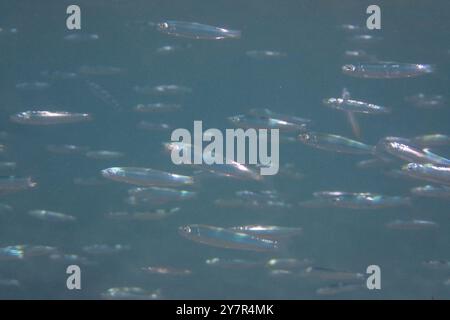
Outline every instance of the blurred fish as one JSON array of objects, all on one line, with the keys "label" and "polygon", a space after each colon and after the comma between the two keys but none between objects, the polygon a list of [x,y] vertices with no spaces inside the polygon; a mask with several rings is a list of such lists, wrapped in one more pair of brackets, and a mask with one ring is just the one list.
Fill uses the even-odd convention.
[{"label": "blurred fish", "polygon": [[154,292],[148,291],[139,287],[118,287],[116,288],[111,288],[102,293],[101,296],[102,299],[111,300],[152,300],[161,299],[161,295],[158,289]]},{"label": "blurred fish", "polygon": [[82,75],[89,76],[106,76],[119,75],[124,74],[126,70],[124,68],[111,66],[98,65],[94,66],[90,65],[84,65],[78,68],[78,73]]},{"label": "blurred fish", "polygon": [[258,60],[276,60],[281,59],[287,57],[287,54],[283,52],[279,51],[267,50],[251,50],[244,53],[249,57]]},{"label": "blurred fish", "polygon": [[69,42],[79,43],[95,41],[99,39],[100,38],[98,34],[94,34],[82,33],[76,32],[78,33],[71,33],[63,37],[63,39]]},{"label": "blurred fish", "polygon": [[429,269],[436,270],[443,270],[447,271],[450,270],[450,261],[444,260],[425,260],[427,261],[423,261],[422,264],[423,266]]},{"label": "blurred fish", "polygon": [[434,221],[424,220],[413,219],[411,220],[395,220],[390,222],[386,224],[386,227],[390,229],[401,230],[425,230],[436,229],[439,225],[435,222]]},{"label": "blurred fish", "polygon": [[88,254],[93,255],[108,255],[120,253],[128,251],[132,248],[131,247],[127,245],[117,244],[113,245],[103,244],[92,244],[94,245],[83,246],[82,251]]},{"label": "blurred fish", "polygon": [[141,268],[141,270],[148,274],[158,275],[171,276],[187,276],[192,274],[192,271],[188,269],[182,269],[170,267],[158,266],[148,266],[150,267],[145,267]]},{"label": "blurred fish", "polygon": [[76,221],[76,217],[66,214],[58,212],[51,211],[45,210],[31,210],[27,213],[31,216],[40,220],[42,220],[52,222],[59,222],[63,223],[72,222]]},{"label": "blurred fish", "polygon": [[32,188],[36,186],[37,184],[30,177],[24,178],[11,176],[9,177],[0,177],[0,195],[15,192]]},{"label": "blurred fish", "polygon": [[427,149],[423,149],[415,145],[408,139],[396,137],[385,137],[378,142],[375,149],[375,154],[382,158],[386,155],[405,161],[410,162],[424,163],[428,163],[440,165],[450,165],[450,160],[438,155],[433,153]]},{"label": "blurred fish", "polygon": [[141,130],[152,131],[162,131],[162,132],[170,130],[173,128],[171,125],[165,123],[153,122],[146,121],[142,120],[137,124],[137,128]]},{"label": "blurred fish", "polygon": [[336,135],[323,133],[313,132],[306,132],[308,133],[303,133],[298,136],[298,140],[307,145],[315,148],[324,150],[337,152],[342,153],[365,155],[372,154],[374,150],[374,147],[351,139]]},{"label": "blurred fish", "polygon": [[182,107],[180,104],[158,103],[152,103],[148,104],[139,104],[135,106],[133,110],[137,112],[146,113],[161,113],[172,112],[181,111]]},{"label": "blurred fish", "polygon": [[424,148],[432,147],[445,146],[449,146],[450,144],[450,136],[442,134],[429,134],[425,135],[417,136],[411,139],[411,141],[415,144],[420,146]]},{"label": "blurred fish", "polygon": [[54,71],[49,70],[45,70],[40,73],[42,77],[44,77],[51,80],[71,80],[78,79],[79,75],[78,74],[74,72],[64,71],[52,70]]},{"label": "blurred fish", "polygon": [[239,226],[228,228],[231,230],[240,232],[255,236],[259,238],[269,239],[276,240],[280,240],[303,234],[303,229],[300,227],[286,227],[263,225],[245,225],[243,226]]},{"label": "blurred fish", "polygon": [[264,262],[252,260],[236,259],[238,258],[232,259],[228,259],[224,258],[214,257],[215,258],[210,258],[205,261],[206,265],[213,267],[221,268],[226,269],[252,269],[260,267],[262,267]]},{"label": "blurred fish", "polygon": [[15,170],[17,166],[16,162],[11,162],[4,161],[0,162],[0,173],[3,174],[6,172],[10,172]]},{"label": "blurred fish", "polygon": [[165,21],[157,24],[157,30],[163,33],[179,37],[183,37],[193,39],[213,40],[230,39],[239,39],[241,36],[241,31],[222,28],[220,27],[211,26],[194,22],[174,21]]},{"label": "blurred fish", "polygon": [[278,249],[278,244],[276,241],[260,238],[244,233],[218,227],[203,225],[197,225],[190,225],[179,227],[179,233],[184,237],[190,240],[211,246],[223,248],[256,251],[272,251]]},{"label": "blurred fish", "polygon": [[323,192],[315,192],[314,195],[315,199],[298,203],[302,206],[309,207],[333,207],[353,209],[377,209],[404,206],[411,206],[411,200],[409,197],[395,196],[389,196],[371,193],[355,193],[336,191],[325,191]]},{"label": "blurred fish", "polygon": [[410,177],[415,178],[422,180],[446,185],[450,185],[450,166],[441,166],[430,164],[410,163],[402,166],[402,172],[403,172]]},{"label": "blurred fish", "polygon": [[0,261],[13,260],[25,260],[33,257],[42,256],[48,256],[57,252],[57,249],[54,247],[39,245],[28,245],[16,245],[0,248]]},{"label": "blurred fish", "polygon": [[121,158],[125,156],[125,154],[121,152],[109,150],[94,150],[86,152],[86,157],[91,159],[104,160],[108,160]]},{"label": "blurred fish", "polygon": [[15,114],[10,117],[11,121],[16,123],[28,125],[49,125],[64,124],[73,123],[84,122],[92,120],[92,115],[85,113],[73,113],[65,111],[26,111]]},{"label": "blurred fish", "polygon": [[133,90],[137,93],[141,94],[154,95],[177,95],[188,94],[192,93],[192,89],[188,87],[179,85],[169,84],[162,84],[164,85],[152,86],[134,86]]},{"label": "blurred fish", "polygon": [[405,97],[406,98],[404,100],[408,103],[412,104],[413,106],[417,108],[428,109],[437,109],[442,107],[446,104],[446,100],[443,95],[433,94],[429,94],[419,93],[417,94]]},{"label": "blurred fish", "polygon": [[34,82],[24,82],[16,84],[16,89],[23,91],[42,91],[47,89],[50,88],[51,85],[47,82],[40,81],[36,81]]},{"label": "blurred fish", "polygon": [[435,70],[434,66],[427,64],[414,64],[390,62],[381,62],[377,63],[367,63],[347,64],[342,67],[342,72],[346,75],[361,78],[384,79],[388,79],[405,78],[416,77],[427,74],[433,73]]},{"label": "blurred fish", "polygon": [[306,277],[317,278],[323,280],[345,281],[356,280],[358,281],[366,279],[365,278],[364,274],[347,271],[337,270],[329,268],[319,267],[310,266],[303,271],[302,275]]},{"label": "blurred fish", "polygon": [[228,117],[228,121],[232,123],[235,127],[247,129],[249,128],[258,129],[278,129],[283,132],[294,132],[305,131],[307,128],[307,124],[303,123],[303,124],[296,123],[274,118],[262,117],[258,116],[236,115],[237,116]]},{"label": "blurred fish", "polygon": [[116,220],[139,221],[153,221],[165,219],[170,216],[178,212],[181,209],[178,207],[167,209],[155,209],[146,211],[126,212],[122,211],[114,212],[110,212],[107,216],[108,218]]},{"label": "blurred fish", "polygon": [[162,56],[176,53],[181,52],[192,47],[192,45],[188,44],[186,45],[165,45],[157,48],[155,52],[158,55],[162,55]]},{"label": "blurred fish", "polygon": [[336,294],[353,292],[355,291],[364,289],[365,287],[359,284],[352,284],[339,282],[339,283],[334,284],[324,287],[319,288],[316,290],[316,294],[323,296],[328,295],[336,295]]},{"label": "blurred fish", "polygon": [[90,147],[67,144],[64,144],[60,145],[49,145],[46,147],[47,151],[57,154],[67,154],[65,155],[74,154],[81,154],[85,153],[90,149],[88,148]]},{"label": "blurred fish", "polygon": [[266,266],[267,267],[271,269],[291,270],[295,270],[302,269],[309,266],[313,264],[313,260],[309,259],[286,258],[285,258],[274,258],[267,261]]},{"label": "blurred fish", "polygon": [[150,205],[161,204],[169,202],[177,201],[181,201],[195,198],[197,196],[197,192],[170,188],[153,187],[143,188],[138,187],[128,190],[128,193],[130,196],[128,203],[135,205]]},{"label": "blurred fish", "polygon": [[104,177],[112,180],[145,187],[149,186],[172,187],[190,185],[194,184],[194,179],[189,176],[185,176],[171,173],[148,168],[126,167],[113,167],[102,170],[101,173]]},{"label": "blurred fish", "polygon": [[411,189],[411,193],[417,196],[426,197],[439,198],[446,199],[450,199],[450,185],[449,187],[445,186],[438,186],[426,185],[424,186],[416,187]]}]

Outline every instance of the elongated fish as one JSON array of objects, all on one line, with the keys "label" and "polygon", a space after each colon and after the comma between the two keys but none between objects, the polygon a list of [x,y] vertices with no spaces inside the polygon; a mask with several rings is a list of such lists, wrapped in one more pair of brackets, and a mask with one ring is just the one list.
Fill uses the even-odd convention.
[{"label": "elongated fish", "polygon": [[299,135],[297,139],[305,144],[319,149],[343,153],[356,154],[361,154],[361,155],[373,153],[374,147],[363,143],[358,141],[353,140],[337,135],[323,133],[313,132],[307,132]]},{"label": "elongated fish", "polygon": [[117,181],[140,186],[158,186],[165,187],[189,185],[194,184],[194,179],[189,176],[185,176],[171,173],[148,168],[126,167],[111,167],[101,171],[102,175],[106,178]]},{"label": "elongated fish", "polygon": [[163,33],[179,37],[183,37],[193,39],[215,40],[228,39],[239,39],[241,36],[241,31],[229,29],[202,24],[196,22],[174,21],[165,21],[157,24],[157,30]]},{"label": "elongated fish", "polygon": [[70,123],[83,122],[92,120],[91,115],[86,113],[74,113],[63,111],[25,111],[12,115],[10,118],[11,121],[16,123],[28,125],[44,125],[65,124]]},{"label": "elongated fish", "polygon": [[272,251],[278,249],[278,245],[277,241],[261,238],[245,233],[223,228],[211,226],[194,224],[180,227],[179,232],[182,236],[193,241],[212,246],[217,247],[232,249],[256,251]]},{"label": "elongated fish", "polygon": [[386,62],[381,62],[377,63],[369,63],[347,64],[342,67],[342,72],[346,75],[361,78],[384,79],[407,78],[416,77],[434,72],[434,66],[427,64],[412,64],[408,63]]},{"label": "elongated fish", "polygon": [[427,181],[434,182],[439,184],[450,185],[450,166],[440,166],[432,164],[408,163],[402,167],[402,171],[409,176],[415,178]]}]

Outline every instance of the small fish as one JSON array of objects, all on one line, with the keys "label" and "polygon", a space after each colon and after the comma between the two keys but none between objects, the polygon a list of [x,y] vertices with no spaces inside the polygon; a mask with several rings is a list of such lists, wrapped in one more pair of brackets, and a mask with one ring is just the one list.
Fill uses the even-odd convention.
[{"label": "small fish", "polygon": [[57,249],[53,247],[40,245],[15,245],[11,246],[0,248],[0,261],[11,260],[25,260],[33,257],[42,256],[48,256],[57,252]]},{"label": "small fish", "polygon": [[423,149],[418,146],[414,145],[411,140],[403,138],[397,137],[385,137],[378,142],[375,149],[375,154],[383,159],[386,155],[405,161],[409,162],[422,163],[429,163],[439,165],[450,165],[450,159],[448,159],[433,153],[427,149]]},{"label": "small fish", "polygon": [[102,299],[111,300],[154,300],[161,299],[161,294],[159,290],[152,292],[146,290],[139,287],[118,287],[116,288],[111,288],[102,293],[101,296]]},{"label": "small fish", "polygon": [[74,123],[90,121],[92,120],[92,115],[85,113],[73,113],[65,111],[25,111],[12,115],[10,118],[11,121],[19,124],[30,125],[52,125]]},{"label": "small fish", "polygon": [[46,148],[49,152],[57,154],[67,154],[65,155],[72,154],[82,154],[88,151],[90,147],[67,144],[64,144],[60,145],[48,145]]},{"label": "small fish", "polygon": [[415,178],[422,180],[446,185],[450,185],[450,166],[440,166],[432,164],[408,163],[402,167],[401,171],[410,177]]},{"label": "small fish", "polygon": [[78,74],[74,72],[64,71],[60,71],[56,70],[52,71],[48,70],[45,70],[40,73],[40,74],[44,77],[51,80],[72,80],[80,78]]},{"label": "small fish", "polygon": [[279,51],[269,50],[251,50],[244,53],[249,57],[258,60],[276,60],[281,59],[287,57],[287,54],[283,52]]},{"label": "small fish", "polygon": [[277,241],[260,238],[244,233],[218,227],[203,225],[188,225],[186,226],[179,227],[179,233],[184,237],[190,240],[211,246],[223,248],[256,251],[271,251],[279,249]]},{"label": "small fish", "polygon": [[194,179],[189,176],[185,176],[171,173],[148,168],[126,167],[111,167],[101,171],[101,173],[104,177],[112,180],[145,187],[150,186],[169,187],[190,185],[194,184]]},{"label": "small fish", "polygon": [[424,186],[416,187],[411,189],[411,193],[417,196],[426,197],[437,198],[446,199],[450,199],[450,186],[438,186],[426,185]]},{"label": "small fish", "polygon": [[357,193],[334,191],[324,191],[320,192],[315,192],[314,195],[315,199],[299,203],[301,206],[310,207],[333,207],[353,209],[377,209],[404,206],[411,206],[411,200],[409,197],[397,196],[388,196],[379,194],[363,192]]},{"label": "small fish", "polygon": [[356,154],[363,155],[373,154],[374,147],[351,139],[336,135],[323,133],[313,132],[309,132],[303,133],[296,138],[303,143],[314,148],[342,153]]},{"label": "small fish", "polygon": [[412,104],[414,107],[422,109],[437,109],[441,108],[446,105],[446,100],[444,96],[443,95],[435,94],[429,94],[419,93],[417,94],[405,97],[405,102]]},{"label": "small fish", "polygon": [[450,261],[444,260],[425,260],[427,261],[423,261],[422,264],[423,266],[429,269],[436,270],[450,270]]},{"label": "small fish", "polygon": [[274,258],[267,261],[266,266],[267,267],[271,269],[292,270],[302,269],[309,266],[313,264],[313,260],[309,259],[286,258]]},{"label": "small fish", "polygon": [[414,64],[390,62],[381,62],[377,63],[367,63],[347,64],[342,67],[342,72],[347,75],[360,78],[383,79],[388,79],[405,78],[416,77],[427,74],[433,73],[435,70],[434,66],[427,64]]},{"label": "small fish", "polygon": [[107,216],[108,218],[116,220],[140,221],[155,221],[165,219],[181,210],[178,206],[170,209],[158,209],[145,211],[127,212],[120,211],[118,212],[110,212]]},{"label": "small fish", "polygon": [[165,21],[157,24],[157,30],[163,33],[170,35],[198,40],[199,39],[210,40],[233,39],[239,39],[241,36],[241,31],[235,30],[227,29],[220,27],[211,26],[194,22],[174,21]]},{"label": "small fish", "polygon": [[243,226],[236,226],[229,229],[232,230],[244,233],[255,236],[259,238],[278,240],[300,235],[303,233],[303,229],[300,227],[282,227],[278,226],[258,225],[245,225]]},{"label": "small fish", "polygon": [[103,76],[120,75],[124,73],[125,73],[125,69],[119,67],[109,66],[103,66],[101,65],[93,66],[84,65],[78,68],[78,70],[79,74],[89,76]]},{"label": "small fish", "polygon": [[431,147],[448,146],[450,145],[450,137],[449,135],[439,134],[429,134],[425,135],[417,136],[411,139],[413,143],[422,147],[425,148]]},{"label": "small fish", "polygon": [[324,287],[319,288],[316,290],[316,294],[323,296],[334,295],[338,294],[352,292],[363,289],[365,287],[359,284],[352,284],[339,282],[339,283],[334,284]]},{"label": "small fish", "polygon": [[152,103],[148,104],[139,104],[135,106],[133,110],[137,112],[146,113],[161,113],[172,112],[181,111],[182,107],[180,104],[157,103],[156,103]]},{"label": "small fish", "polygon": [[187,276],[192,274],[192,271],[188,269],[182,269],[170,267],[158,266],[151,266],[147,267],[141,268],[141,270],[148,274],[160,275],[171,276]]},{"label": "small fish", "polygon": [[76,32],[78,33],[71,33],[63,37],[63,39],[69,42],[79,43],[95,41],[99,40],[99,38],[100,38],[98,34],[94,34],[82,33]]},{"label": "small fish", "polygon": [[234,125],[235,127],[247,129],[251,128],[254,129],[278,129],[283,132],[294,132],[305,131],[307,128],[307,124],[305,123],[300,124],[295,122],[290,122],[285,120],[273,118],[256,116],[236,115],[237,116],[228,117],[228,121]]},{"label": "small fish", "polygon": [[8,172],[13,171],[15,170],[17,166],[16,162],[15,162],[4,161],[0,162],[0,173]]},{"label": "small fish", "polygon": [[132,248],[131,247],[127,245],[117,244],[113,245],[103,244],[93,244],[95,245],[90,245],[82,247],[82,251],[88,254],[93,255],[108,255],[120,253],[128,251]]},{"label": "small fish", "polygon": [[213,267],[221,268],[226,269],[253,269],[258,267],[262,267],[263,263],[259,261],[250,260],[238,259],[237,258],[233,259],[227,259],[215,257],[214,258],[210,258],[205,261],[206,265]]},{"label": "small fish", "polygon": [[91,150],[86,153],[86,157],[91,159],[104,160],[109,160],[114,159],[121,158],[125,156],[125,154],[121,152],[108,150]]},{"label": "small fish", "polygon": [[367,114],[387,114],[391,112],[389,108],[357,100],[338,98],[329,98],[323,100],[324,105],[335,109],[343,111],[360,113]]},{"label": "small fish", "polygon": [[179,95],[188,94],[192,93],[193,90],[191,88],[184,86],[172,84],[162,84],[164,85],[152,86],[134,86],[133,90],[137,93],[141,94],[154,95],[169,95],[167,96],[175,95]]},{"label": "small fish", "polygon": [[195,198],[197,195],[197,193],[193,191],[173,189],[173,188],[152,187],[144,188],[139,187],[128,190],[128,193],[133,199],[132,203],[135,205],[140,204],[138,205],[152,204],[150,205],[161,204],[176,201],[182,201]]},{"label": "small fish", "polygon": [[141,130],[152,131],[160,131],[162,132],[167,131],[172,129],[172,126],[168,124],[164,123],[155,122],[143,121],[145,120],[141,121],[137,124],[137,128]]},{"label": "small fish", "polygon": [[42,91],[47,89],[50,88],[51,84],[47,82],[39,81],[35,81],[33,82],[24,82],[16,84],[16,89],[23,91]]},{"label": "small fish", "polygon": [[11,193],[19,191],[28,189],[33,188],[38,184],[31,179],[33,178],[28,177],[24,178],[11,176],[9,177],[0,177],[0,195],[3,194]]},{"label": "small fish", "polygon": [[31,210],[27,213],[31,216],[41,220],[53,222],[64,222],[62,223],[72,222],[76,221],[76,217],[66,214],[58,212],[51,211],[45,210]]},{"label": "small fish", "polygon": [[306,268],[302,274],[302,275],[306,277],[317,278],[324,280],[346,281],[355,280],[364,280],[365,278],[364,274],[360,273],[353,272],[347,271],[337,270],[329,268],[311,266]]},{"label": "small fish", "polygon": [[439,226],[436,222],[427,220],[411,219],[413,220],[395,220],[390,222],[386,224],[386,227],[390,229],[401,230],[428,230],[435,229]]},{"label": "small fish", "polygon": [[180,52],[184,50],[189,49],[192,47],[189,43],[188,45],[180,46],[182,45],[165,45],[157,48],[155,52],[158,56],[159,55],[163,56]]}]

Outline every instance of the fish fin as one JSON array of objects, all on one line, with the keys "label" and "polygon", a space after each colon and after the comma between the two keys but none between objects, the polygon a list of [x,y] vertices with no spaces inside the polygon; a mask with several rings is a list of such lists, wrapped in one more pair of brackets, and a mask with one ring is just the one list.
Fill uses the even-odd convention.
[{"label": "fish fin", "polygon": [[361,131],[359,123],[354,113],[352,112],[346,112],[347,118],[351,126],[352,130],[353,133],[356,138],[361,139]]},{"label": "fish fin", "polygon": [[341,97],[343,98],[341,99],[347,100],[351,98],[351,96],[349,90],[347,88],[343,88]]}]

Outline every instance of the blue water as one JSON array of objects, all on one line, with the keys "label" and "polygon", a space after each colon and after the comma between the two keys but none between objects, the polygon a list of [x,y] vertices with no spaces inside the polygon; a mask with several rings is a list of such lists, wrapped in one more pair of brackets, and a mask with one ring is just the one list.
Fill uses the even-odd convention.
[{"label": "blue water", "polygon": [[[107,218],[107,212],[134,210],[124,202],[130,185],[109,181],[99,174],[102,169],[115,166],[146,167],[182,174],[193,174],[192,168],[175,166],[160,144],[170,140],[171,130],[160,132],[140,130],[135,126],[142,120],[193,130],[193,120],[202,120],[205,128],[233,128],[226,118],[256,107],[312,119],[314,130],[352,137],[352,132],[343,113],[322,106],[322,98],[339,97],[345,86],[355,98],[393,108],[392,114],[385,116],[359,116],[364,142],[372,145],[385,136],[412,137],[428,133],[450,134],[448,104],[437,110],[417,109],[406,103],[403,97],[421,92],[448,96],[450,8],[448,1],[376,1],[382,11],[382,30],[359,32],[383,37],[382,41],[361,45],[346,41],[349,35],[338,27],[343,24],[365,25],[367,7],[372,1],[195,1],[91,1],[77,0],[82,16],[82,33],[99,35],[99,40],[79,43],[62,39],[70,32],[66,29],[66,7],[74,1],[40,1],[0,2],[0,130],[8,135],[0,141],[7,149],[0,160],[17,162],[16,170],[4,174],[31,178],[38,183],[35,188],[1,196],[0,201],[13,207],[13,212],[0,216],[0,246],[23,244],[54,246],[62,252],[87,256],[97,264],[82,267],[82,290],[68,290],[66,268],[70,263],[58,263],[45,256],[0,263],[0,279],[18,279],[20,286],[0,285],[0,299],[98,299],[110,287],[140,287],[151,292],[159,289],[162,298],[171,299],[342,299],[444,299],[449,297],[450,286],[443,284],[450,275],[449,269],[440,271],[424,268],[423,260],[448,260],[449,235],[448,200],[414,198],[412,206],[377,210],[315,209],[300,207],[297,202],[310,199],[315,191],[336,190],[410,196],[409,189],[426,183],[386,176],[380,169],[358,169],[355,163],[368,157],[341,154],[314,149],[297,142],[280,145],[280,165],[291,163],[305,176],[299,181],[285,176],[267,177],[267,184],[223,178],[205,179],[190,189],[198,192],[197,199],[162,206],[182,208],[178,213],[158,221],[117,221]],[[329,296],[317,295],[316,289],[338,282],[295,276],[276,278],[263,266],[243,270],[214,268],[205,264],[205,260],[213,257],[265,261],[272,257],[309,258],[318,266],[364,273],[368,265],[380,265],[382,272],[382,290],[361,289]],[[188,224],[203,224],[223,227],[256,224],[303,227],[303,236],[292,238],[280,252],[273,254],[224,249],[196,243],[180,236],[177,227]],[[368,80],[348,77],[341,73],[341,66],[352,61],[343,57],[343,51],[361,48],[386,61],[436,64],[435,74],[409,79]],[[183,39],[161,33],[147,23],[166,20],[190,21],[241,30],[243,38],[215,41]],[[264,190],[269,186],[275,189],[292,208],[256,210],[218,207],[213,201],[219,198],[234,200],[237,190]],[[87,123],[47,126],[28,126],[10,122],[10,115],[27,110],[60,110],[92,113],[94,120]],[[89,159],[82,154],[61,155],[48,152],[46,146],[72,143],[93,149],[122,151],[126,157],[110,160]],[[105,76],[81,75],[75,80],[47,79],[41,75],[42,70],[77,72],[82,65],[119,67],[126,70],[122,74]],[[172,97],[145,96],[134,92],[133,86],[175,84],[192,88],[192,94]],[[384,225],[394,219],[429,219],[440,225],[437,230],[388,230]],[[134,105],[161,101],[181,103],[184,111],[164,114],[140,114],[133,111]],[[26,213],[34,209],[45,209],[77,216],[77,223],[61,224],[37,220]],[[130,251],[104,256],[89,256],[81,247],[96,243],[130,245]],[[147,266],[164,266],[191,270],[191,276],[147,275],[141,268]],[[95,97],[86,85],[86,79],[97,83],[119,102],[120,110]],[[277,60],[254,60],[244,54],[250,50],[274,50],[286,53],[287,57]],[[41,91],[26,91],[15,88],[19,82],[47,81],[52,87]],[[180,45],[183,50],[166,56],[156,55],[155,50],[164,45]],[[84,187],[73,182],[78,177],[97,177],[101,184]],[[436,149],[441,156],[450,156],[449,146]],[[17,28],[17,33],[7,33],[9,28]]]}]

